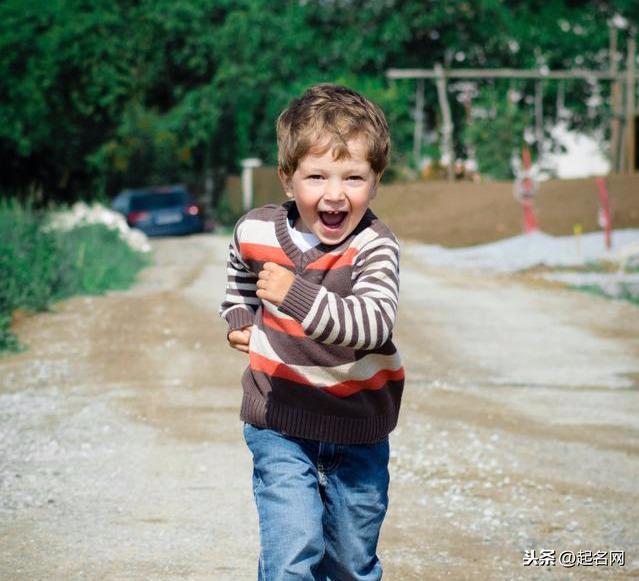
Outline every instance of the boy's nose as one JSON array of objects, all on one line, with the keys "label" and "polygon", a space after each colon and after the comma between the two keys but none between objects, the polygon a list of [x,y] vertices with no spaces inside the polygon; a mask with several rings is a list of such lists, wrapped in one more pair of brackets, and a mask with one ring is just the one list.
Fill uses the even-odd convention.
[{"label": "boy's nose", "polygon": [[344,197],[344,192],[342,188],[341,180],[328,180],[324,194],[325,199],[333,201],[341,201]]}]

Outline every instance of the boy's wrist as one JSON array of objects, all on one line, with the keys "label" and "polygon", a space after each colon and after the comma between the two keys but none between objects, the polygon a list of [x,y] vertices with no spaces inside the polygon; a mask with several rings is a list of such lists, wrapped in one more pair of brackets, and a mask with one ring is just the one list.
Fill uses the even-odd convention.
[{"label": "boy's wrist", "polygon": [[227,313],[225,318],[228,324],[227,337],[232,331],[241,329],[245,327],[253,325],[254,321],[254,315],[245,308],[241,306],[236,307],[238,308],[234,308]]}]

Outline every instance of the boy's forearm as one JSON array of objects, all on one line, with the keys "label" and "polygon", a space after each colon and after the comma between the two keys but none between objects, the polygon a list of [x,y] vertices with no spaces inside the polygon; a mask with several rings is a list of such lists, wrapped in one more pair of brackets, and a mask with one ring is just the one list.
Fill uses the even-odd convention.
[{"label": "boy's forearm", "polygon": [[399,269],[397,252],[382,251],[370,256],[368,263],[359,275],[353,287],[353,294],[343,297],[317,284],[296,276],[292,286],[279,307],[280,311],[300,322],[305,332],[310,338],[326,344],[334,344],[369,350],[380,347],[390,338],[395,322],[398,299]]},{"label": "boy's forearm", "polygon": [[257,278],[249,269],[242,259],[238,246],[237,239],[235,235],[233,240],[229,246],[229,255],[227,263],[227,282],[225,298],[220,307],[219,312],[220,316],[228,322],[228,332],[253,324],[254,315],[260,303],[260,299],[256,295],[257,285]]}]

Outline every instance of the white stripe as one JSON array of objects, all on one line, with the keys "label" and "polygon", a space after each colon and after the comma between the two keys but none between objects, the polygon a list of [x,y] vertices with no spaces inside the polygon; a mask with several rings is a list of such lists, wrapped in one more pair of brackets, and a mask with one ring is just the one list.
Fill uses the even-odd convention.
[{"label": "white stripe", "polygon": [[389,305],[387,301],[381,301],[377,304],[381,304],[382,307],[386,313],[389,317],[391,321],[394,321],[396,313],[396,306],[395,304],[391,305]]},{"label": "white stripe", "polygon": [[280,247],[275,231],[275,223],[262,220],[247,219],[239,225],[238,235],[238,239],[243,243],[255,244]]},{"label": "white stripe", "polygon": [[228,275],[236,277],[251,277],[255,278],[255,277],[254,273],[250,272],[241,271],[236,269],[231,268],[227,268],[226,272],[227,272]]},{"label": "white stripe", "polygon": [[361,349],[365,342],[365,334],[363,330],[364,323],[362,313],[362,302],[354,300],[354,311],[355,319],[354,332],[356,333],[357,339],[356,343],[352,346],[356,349]]},{"label": "white stripe", "polygon": [[334,343],[341,329],[337,304],[334,293],[328,293],[328,308],[330,312],[332,318],[334,322],[333,328],[329,335],[323,342],[329,344]]},{"label": "white stripe", "polygon": [[367,228],[364,230],[354,238],[352,242],[352,246],[359,249],[363,251],[365,246],[372,241],[379,237],[378,233],[369,228]]},{"label": "white stripe", "polygon": [[377,283],[366,282],[362,281],[353,287],[353,294],[356,296],[378,296],[394,300],[396,301],[398,297],[398,292],[396,292],[384,285]]},{"label": "white stripe", "polygon": [[236,304],[224,310],[220,310],[220,313],[219,313],[221,317],[225,318],[228,313],[232,310],[238,308],[245,308],[245,304]]},{"label": "white stripe", "polygon": [[255,290],[256,288],[256,284],[254,283],[237,283],[232,281],[228,281],[227,285],[227,289],[248,290]]},{"label": "white stripe", "polygon": [[370,329],[370,341],[368,345],[368,349],[372,349],[377,341],[378,339],[377,331],[376,310],[373,305],[368,302],[365,302],[366,311],[368,316]]},{"label": "white stripe", "polygon": [[303,327],[307,332],[310,325],[314,319],[321,303],[324,297],[328,293],[324,287],[321,287],[307,315],[302,322]]},{"label": "white stripe", "polygon": [[279,310],[277,305],[274,304],[269,301],[264,301],[264,308],[277,319],[290,320],[295,320],[294,318],[286,314]]},{"label": "white stripe", "polygon": [[[314,331],[309,335],[312,339],[317,339],[323,332],[331,315],[329,309],[325,308],[322,313],[320,320],[316,326]],[[307,330],[305,326],[305,330]]]},{"label": "white stripe", "polygon": [[260,299],[256,297],[248,297],[236,295],[227,295],[225,298],[225,302],[232,303],[239,305],[260,305]]},{"label": "white stripe", "polygon": [[344,346],[350,344],[353,334],[353,323],[351,314],[346,301],[344,299],[343,303],[344,311],[344,318],[343,322],[345,334],[344,339],[338,344]]},{"label": "white stripe", "polygon": [[351,380],[362,381],[370,378],[382,370],[397,371],[403,366],[398,351],[391,355],[369,354],[359,360],[332,367],[295,365],[286,364],[277,354],[270,344],[265,333],[257,327],[253,327],[251,337],[251,350],[255,353],[277,363],[283,363],[290,369],[306,379],[310,383],[317,387],[325,387]]}]

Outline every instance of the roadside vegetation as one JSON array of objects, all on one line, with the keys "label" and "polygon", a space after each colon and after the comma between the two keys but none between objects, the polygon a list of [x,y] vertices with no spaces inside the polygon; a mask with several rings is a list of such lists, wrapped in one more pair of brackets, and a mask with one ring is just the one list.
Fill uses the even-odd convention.
[{"label": "roadside vegetation", "polygon": [[579,285],[571,286],[573,289],[610,299],[616,299],[626,301],[638,306],[639,306],[639,290],[636,285],[620,283],[617,292],[614,294],[609,293],[603,287],[596,285]]},{"label": "roadside vegetation", "polygon": [[[425,85],[423,109],[425,124],[421,150],[414,152],[415,81],[387,79],[388,69],[443,68],[586,69],[609,72],[612,62],[624,58],[639,20],[639,4],[636,0],[558,1],[543,11],[539,2],[429,2],[426,8],[423,0],[370,1],[273,2],[269,0],[222,1],[202,0],[120,2],[30,2],[7,0],[0,2],[0,78],[9,81],[0,93],[0,182],[4,191],[20,197],[39,191],[45,201],[75,201],[87,193],[108,198],[124,188],[184,182],[198,195],[210,189],[210,204],[217,209],[227,176],[239,173],[242,158],[257,157],[272,167],[277,159],[275,123],[280,110],[312,84],[325,81],[345,84],[373,99],[385,111],[391,130],[393,163],[385,177],[416,175],[426,157],[435,164],[443,159],[439,136],[443,127],[438,92],[430,80]],[[544,128],[553,127],[559,115],[568,117],[569,128],[585,132],[609,127],[611,115],[610,83],[578,80],[537,84],[526,79],[473,80],[448,84],[455,158],[465,159],[474,151],[483,177],[511,178],[510,157],[522,144],[524,126],[531,126],[535,100],[540,94]],[[610,54],[611,26],[618,32],[617,56]]]},{"label": "roadside vegetation", "polygon": [[639,306],[639,284],[635,276],[639,273],[639,266],[636,262],[622,263],[605,260],[593,260],[582,265],[560,266],[549,267],[545,266],[530,268],[526,272],[535,276],[553,280],[552,273],[567,275],[571,278],[563,279],[555,279],[565,284],[571,289],[599,296],[604,298],[622,300]]},{"label": "roadside vegetation", "polygon": [[138,272],[151,261],[147,256],[134,250],[119,236],[118,232],[100,224],[81,225],[68,230],[46,228],[52,210],[37,210],[32,204],[0,199],[0,299],[0,352],[21,350],[22,346],[11,330],[11,324],[16,311],[36,312],[49,310],[54,302],[78,294],[100,294],[112,289],[126,289],[134,282]]}]

